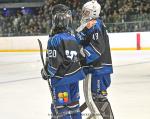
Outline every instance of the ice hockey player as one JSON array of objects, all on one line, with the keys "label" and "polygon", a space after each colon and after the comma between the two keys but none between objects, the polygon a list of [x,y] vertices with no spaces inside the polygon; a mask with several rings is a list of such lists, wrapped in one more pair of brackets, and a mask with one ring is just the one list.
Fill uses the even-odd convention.
[{"label": "ice hockey player", "polygon": [[79,97],[80,99],[79,90],[79,84],[78,86],[79,80],[85,79],[85,75],[82,68],[81,67],[79,59],[79,55],[80,51],[79,46],[74,36],[72,35],[71,34],[69,29],[70,29],[72,21],[72,17],[71,12],[68,7],[62,4],[58,4],[52,7],[52,31],[51,36],[48,41],[47,51],[46,56],[46,61],[44,69],[41,70],[42,77],[47,80],[47,74],[50,75],[48,81],[49,79],[51,83],[52,91],[53,102],[51,105],[52,119],[81,119],[81,114],[79,108]]},{"label": "ice hockey player", "polygon": [[105,25],[99,17],[100,12],[101,8],[100,4],[95,0],[93,0],[84,4],[82,9],[82,13],[81,26],[77,29],[76,40],[77,38],[79,44],[83,47],[81,52],[83,53],[83,57],[82,64],[85,68],[84,67],[85,71],[86,74],[91,73],[92,75],[91,87],[92,95],[93,100],[103,118],[104,119],[114,119],[114,117],[112,111],[111,106],[107,98],[107,89],[110,85],[111,81],[110,74],[114,73],[113,72],[111,56],[109,42],[109,38],[107,34]]}]

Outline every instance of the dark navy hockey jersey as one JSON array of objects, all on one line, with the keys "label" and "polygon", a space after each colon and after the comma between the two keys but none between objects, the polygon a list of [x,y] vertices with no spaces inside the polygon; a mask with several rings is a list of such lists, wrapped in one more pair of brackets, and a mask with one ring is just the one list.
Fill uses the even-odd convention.
[{"label": "dark navy hockey jersey", "polygon": [[101,72],[105,74],[109,73],[113,73],[112,59],[111,54],[110,48],[109,37],[107,33],[106,26],[102,23],[103,24],[102,27],[102,32],[105,44],[105,50],[103,54],[101,55],[101,59],[100,60],[102,64],[103,69],[102,70]]},{"label": "dark navy hockey jersey", "polygon": [[47,53],[46,52],[47,62],[47,67],[48,71],[51,76],[51,82],[53,86],[57,86],[62,85],[73,83],[80,80],[84,79],[84,75],[85,76],[82,68],[80,64],[79,57],[79,53],[80,53],[79,49],[79,45],[78,45],[76,40],[75,37],[70,34],[66,32],[62,33],[60,33],[55,35],[48,40]]},{"label": "dark navy hockey jersey", "polygon": [[93,66],[95,70],[96,69],[100,71],[99,74],[104,73],[112,73],[112,63],[110,50],[109,39],[107,34],[106,31],[105,27],[103,23],[100,19],[97,19],[95,25],[89,29],[86,28],[82,31],[78,33],[77,32],[76,38],[78,41],[78,43],[82,45],[86,54],[85,60],[88,67],[89,66]]}]

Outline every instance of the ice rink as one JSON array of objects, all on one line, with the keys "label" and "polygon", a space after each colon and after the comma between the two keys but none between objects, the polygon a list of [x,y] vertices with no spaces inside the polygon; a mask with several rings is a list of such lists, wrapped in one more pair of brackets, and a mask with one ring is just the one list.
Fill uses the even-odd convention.
[{"label": "ice rink", "polygon": [[[40,69],[42,68],[39,52],[34,53],[0,53],[0,119],[49,119],[48,114],[50,111],[50,101],[51,99],[47,82],[41,79],[40,73]],[[115,118],[116,119],[150,119],[150,51],[112,51],[112,55],[114,67],[114,73],[112,76],[112,82],[111,86],[108,91],[109,95],[108,97],[111,103]],[[81,105],[84,101],[82,89],[82,82],[80,83],[81,91]],[[86,117],[83,113],[83,119]]]}]

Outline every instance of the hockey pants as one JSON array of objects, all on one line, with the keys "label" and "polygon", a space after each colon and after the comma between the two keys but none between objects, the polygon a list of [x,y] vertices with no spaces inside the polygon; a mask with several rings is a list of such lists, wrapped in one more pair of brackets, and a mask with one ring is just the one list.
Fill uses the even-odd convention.
[{"label": "hockey pants", "polygon": [[51,119],[82,119],[81,114],[79,108],[79,97],[80,99],[79,92],[79,86],[77,81],[76,83],[68,84],[69,85],[64,85],[60,87],[55,87],[51,88],[53,89],[52,91],[54,96],[53,103],[51,105],[51,110],[52,114]]}]

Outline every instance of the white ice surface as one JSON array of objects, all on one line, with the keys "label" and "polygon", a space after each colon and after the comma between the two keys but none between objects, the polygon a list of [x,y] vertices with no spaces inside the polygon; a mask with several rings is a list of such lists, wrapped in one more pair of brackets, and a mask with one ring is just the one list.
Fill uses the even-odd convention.
[{"label": "white ice surface", "polygon": [[[42,80],[40,74],[40,70],[42,66],[39,53],[0,53],[0,119],[49,119],[48,114],[50,111],[50,105],[51,99],[47,82]],[[116,119],[150,119],[150,51],[113,51],[112,53],[114,68],[114,73],[112,76],[112,82],[111,86],[108,90],[109,95],[108,96],[109,100],[111,103],[115,118]],[[82,89],[82,81],[80,84],[81,98],[80,102],[83,103],[84,99]],[[89,113],[87,109],[87,111],[83,114]],[[85,118],[85,114],[83,118]]]}]

